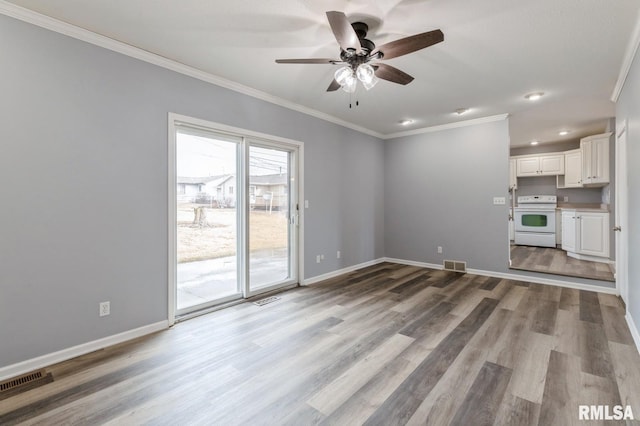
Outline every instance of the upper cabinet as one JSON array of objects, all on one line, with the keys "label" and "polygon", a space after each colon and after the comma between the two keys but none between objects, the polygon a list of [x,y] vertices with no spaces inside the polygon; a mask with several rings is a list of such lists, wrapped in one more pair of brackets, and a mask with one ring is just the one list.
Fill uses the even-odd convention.
[{"label": "upper cabinet", "polygon": [[516,164],[516,160],[514,159],[510,159],[509,162],[509,190],[516,189],[517,189],[517,183]]},{"label": "upper cabinet", "polygon": [[609,160],[609,142],[611,133],[602,134],[591,136],[581,139],[580,147],[582,158],[582,184],[585,186],[603,186],[609,183],[610,179]]},{"label": "upper cabinet", "polygon": [[557,176],[557,188],[576,188],[583,187],[582,180],[582,152],[579,148],[575,150],[567,151],[564,154],[565,164],[565,174]]},{"label": "upper cabinet", "polygon": [[523,156],[515,157],[516,161],[516,169],[517,177],[546,176],[560,175],[565,173],[564,153],[555,153],[553,154],[541,154],[533,156]]}]

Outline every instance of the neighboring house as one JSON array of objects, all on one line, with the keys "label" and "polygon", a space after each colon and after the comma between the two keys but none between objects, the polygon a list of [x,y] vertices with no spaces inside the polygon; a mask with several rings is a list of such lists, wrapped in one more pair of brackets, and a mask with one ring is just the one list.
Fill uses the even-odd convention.
[{"label": "neighboring house", "polygon": [[184,202],[215,203],[219,207],[235,207],[236,180],[234,175],[222,175],[220,176],[196,177],[177,177],[177,198],[179,202]]},{"label": "neighboring house", "polygon": [[288,204],[288,174],[274,174],[272,175],[250,176],[250,183],[249,191],[251,207],[255,209],[274,210],[284,210]]},{"label": "neighboring house", "polygon": [[235,207],[236,195],[236,179],[235,175],[221,175],[223,176],[218,176],[206,178],[207,180],[204,186],[203,192],[210,196],[213,201],[217,202],[217,207]]},{"label": "neighboring house", "polygon": [[[192,203],[209,203],[214,204],[218,207],[235,207],[237,188],[235,175],[223,175],[219,176],[197,177],[177,177],[177,196],[179,202]],[[251,207],[255,209],[268,210],[284,210],[288,203],[288,174],[274,174],[272,175],[250,176],[249,193]]]}]

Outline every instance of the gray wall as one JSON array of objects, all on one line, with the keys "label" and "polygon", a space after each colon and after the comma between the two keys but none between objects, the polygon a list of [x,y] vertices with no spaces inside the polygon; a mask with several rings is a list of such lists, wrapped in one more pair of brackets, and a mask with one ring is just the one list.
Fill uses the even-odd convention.
[{"label": "gray wall", "polygon": [[636,54],[631,68],[624,85],[616,106],[616,119],[618,123],[627,119],[627,155],[628,195],[629,220],[627,233],[629,240],[628,254],[629,258],[629,297],[627,308],[635,322],[636,328],[640,331],[640,264],[637,259],[640,252],[640,224],[637,219],[640,211],[640,168],[636,165],[640,164],[640,95],[640,49]]},{"label": "gray wall", "polygon": [[[173,112],[305,142],[305,198],[311,202],[305,213],[305,277],[310,277],[384,256],[383,209],[383,142],[372,137],[45,30],[4,16],[0,16],[0,116],[2,132],[0,163],[1,198],[0,221],[0,344],[0,367],[167,319],[167,112]],[[98,318],[98,301],[111,300],[111,316]],[[326,262],[315,264],[315,254],[326,254]],[[342,250],[343,259],[336,259],[336,250]]]},{"label": "gray wall", "polygon": [[[508,205],[492,205],[494,196],[508,197],[508,163],[509,151],[508,120],[389,140],[385,146],[385,248],[388,257],[438,264],[445,259],[467,261],[468,268],[496,271],[504,270],[508,262]],[[437,246],[443,246],[443,254],[437,254]]]}]

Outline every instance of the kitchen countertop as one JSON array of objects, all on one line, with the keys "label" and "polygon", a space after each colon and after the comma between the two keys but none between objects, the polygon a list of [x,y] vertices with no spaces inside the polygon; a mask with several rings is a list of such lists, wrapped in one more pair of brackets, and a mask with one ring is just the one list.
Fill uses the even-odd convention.
[{"label": "kitchen countertop", "polygon": [[588,203],[558,203],[557,210],[572,210],[588,212],[609,212],[610,210],[608,204]]}]

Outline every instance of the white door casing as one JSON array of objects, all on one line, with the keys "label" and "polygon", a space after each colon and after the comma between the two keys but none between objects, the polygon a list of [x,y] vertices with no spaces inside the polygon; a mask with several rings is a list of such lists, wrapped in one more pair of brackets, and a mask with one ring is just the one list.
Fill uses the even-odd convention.
[{"label": "white door casing", "polygon": [[627,167],[627,162],[626,119],[617,124],[617,128],[615,152],[615,226],[620,228],[620,231],[615,232],[616,261],[616,286],[624,302],[628,304],[628,194]]}]

